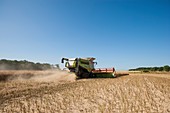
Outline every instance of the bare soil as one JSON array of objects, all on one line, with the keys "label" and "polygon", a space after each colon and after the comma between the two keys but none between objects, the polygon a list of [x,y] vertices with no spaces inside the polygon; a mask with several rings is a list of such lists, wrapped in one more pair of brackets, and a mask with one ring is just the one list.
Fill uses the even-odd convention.
[{"label": "bare soil", "polygon": [[[17,112],[24,113],[58,113],[56,112],[63,113],[77,113],[82,112],[103,113],[114,113],[112,112],[119,113],[132,113],[136,112],[147,113],[170,113],[170,74],[131,74],[126,76],[120,76],[116,78],[107,78],[85,79],[78,80],[68,79],[62,79],[62,83],[57,80],[57,82],[53,81],[45,81],[43,78],[43,81],[37,81],[33,79],[23,80],[14,80],[10,81],[0,82],[0,112],[3,113],[7,112],[8,113],[13,113]],[[61,76],[65,76],[64,74]]]}]

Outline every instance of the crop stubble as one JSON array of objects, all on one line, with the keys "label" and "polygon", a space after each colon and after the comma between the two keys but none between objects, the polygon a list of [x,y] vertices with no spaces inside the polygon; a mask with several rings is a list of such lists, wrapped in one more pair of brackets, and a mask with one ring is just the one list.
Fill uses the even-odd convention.
[{"label": "crop stubble", "polygon": [[26,81],[13,81],[2,83],[0,83],[0,112],[27,112],[31,113],[36,112],[57,112],[64,113],[64,112],[68,113],[73,112],[77,113],[82,112],[103,112],[130,113],[135,112],[148,113],[153,112],[158,113],[166,113],[170,112],[170,74],[162,77],[158,75],[155,76],[142,74],[144,75],[131,75],[114,78],[100,79],[102,78],[92,79],[85,79],[72,82],[58,83],[54,81],[48,82],[40,82],[28,80]]}]

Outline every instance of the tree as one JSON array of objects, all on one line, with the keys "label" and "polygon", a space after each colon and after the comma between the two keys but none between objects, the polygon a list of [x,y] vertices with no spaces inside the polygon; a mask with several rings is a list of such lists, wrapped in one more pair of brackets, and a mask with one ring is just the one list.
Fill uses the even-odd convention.
[{"label": "tree", "polygon": [[[4,59],[0,60],[0,70],[44,70],[53,69],[54,67],[50,64],[46,63],[42,64],[43,63],[37,63],[31,62],[24,60],[20,61],[14,60],[9,60]],[[56,63],[56,65],[57,67],[55,68],[59,68],[59,64],[58,67]]]},{"label": "tree", "polygon": [[169,70],[170,72],[170,66],[166,65],[163,67],[163,70],[168,72]]},{"label": "tree", "polygon": [[159,71],[163,71],[163,67],[161,67],[157,70]]},{"label": "tree", "polygon": [[151,68],[151,71],[158,71],[159,68],[158,67],[155,67]]}]

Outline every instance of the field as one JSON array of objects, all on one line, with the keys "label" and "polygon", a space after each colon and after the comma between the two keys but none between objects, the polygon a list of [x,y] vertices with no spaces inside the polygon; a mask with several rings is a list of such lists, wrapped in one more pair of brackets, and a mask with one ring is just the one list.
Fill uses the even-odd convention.
[{"label": "field", "polygon": [[[109,112],[114,113],[132,113],[136,112],[147,113],[170,113],[170,74],[132,74],[125,76],[120,76],[116,78],[105,78],[87,79],[75,80],[75,75],[64,72],[49,71],[41,72],[19,71],[21,72],[11,71],[12,72],[5,71],[1,71],[0,74],[1,78],[0,85],[0,113],[8,112],[9,113],[21,112],[38,113],[40,112],[43,113],[57,112],[62,113],[80,113],[78,112],[107,113]],[[5,76],[16,76],[14,77],[7,77],[4,79]],[[23,77],[27,75],[30,77]]]}]

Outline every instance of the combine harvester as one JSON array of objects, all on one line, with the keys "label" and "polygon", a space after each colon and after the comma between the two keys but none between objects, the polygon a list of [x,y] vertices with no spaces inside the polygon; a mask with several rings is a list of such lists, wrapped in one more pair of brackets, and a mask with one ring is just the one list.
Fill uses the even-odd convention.
[{"label": "combine harvester", "polygon": [[115,72],[116,74],[115,68],[99,68],[95,69],[94,67],[95,63],[97,66],[97,62],[94,62],[95,58],[91,57],[92,58],[69,58],[71,59],[67,58],[62,58],[62,61],[60,62],[64,63],[64,61],[66,61],[65,63],[65,67],[69,69],[71,71],[69,72],[74,72],[78,78],[93,78],[97,77],[110,78],[116,77]]}]

